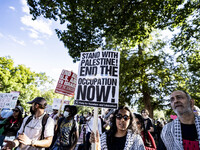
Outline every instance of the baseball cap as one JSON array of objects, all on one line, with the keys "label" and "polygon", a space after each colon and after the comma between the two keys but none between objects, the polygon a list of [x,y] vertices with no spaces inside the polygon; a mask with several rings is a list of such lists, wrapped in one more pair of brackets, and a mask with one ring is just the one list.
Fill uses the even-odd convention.
[{"label": "baseball cap", "polygon": [[30,104],[37,103],[43,106],[46,106],[47,104],[46,100],[42,97],[37,97],[33,100],[26,103]]}]

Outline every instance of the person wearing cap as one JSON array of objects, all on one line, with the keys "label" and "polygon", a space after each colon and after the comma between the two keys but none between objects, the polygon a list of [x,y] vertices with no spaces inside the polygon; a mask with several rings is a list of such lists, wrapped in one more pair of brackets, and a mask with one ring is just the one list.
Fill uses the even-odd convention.
[{"label": "person wearing cap", "polygon": [[54,136],[55,142],[51,149],[52,150],[65,150],[63,149],[69,150],[73,150],[75,147],[77,143],[78,139],[78,127],[77,123],[74,119],[74,117],[77,113],[77,109],[76,106],[69,105],[65,105],[64,110],[64,117],[63,117],[58,120],[58,124],[56,132],[56,135]]},{"label": "person wearing cap", "polygon": [[46,114],[44,110],[47,104],[46,100],[44,98],[40,97],[36,97],[35,99],[27,103],[32,105],[33,118],[26,124],[26,123],[30,116],[25,117],[22,124],[18,132],[18,137],[12,141],[5,141],[7,144],[2,148],[5,149],[11,149],[15,147],[17,147],[17,150],[23,149],[24,150],[44,150],[44,149],[49,147],[51,144],[54,132],[54,120],[50,117],[48,117],[44,130],[44,139],[39,139],[41,138],[42,130],[42,122],[43,118],[45,115]]},{"label": "person wearing cap", "polygon": [[23,112],[23,108],[20,106],[16,106],[15,109],[12,110],[13,112],[12,116],[11,116],[5,120],[5,123],[0,125],[0,129],[2,127],[4,127],[4,130],[0,138],[1,139],[0,144],[1,147],[6,136],[7,137],[12,138],[14,139],[17,134],[17,132],[20,128],[23,120],[22,116]]}]

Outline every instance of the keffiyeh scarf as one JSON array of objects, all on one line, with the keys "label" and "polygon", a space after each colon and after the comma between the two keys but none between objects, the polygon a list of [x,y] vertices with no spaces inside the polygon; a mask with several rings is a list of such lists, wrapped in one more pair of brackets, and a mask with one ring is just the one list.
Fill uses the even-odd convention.
[{"label": "keffiyeh scarf", "polygon": [[[182,150],[184,149],[183,144],[183,142],[181,130],[181,124],[178,118],[169,123],[164,126],[162,130],[161,136],[162,140],[165,145],[167,149],[168,150]],[[197,132],[199,144],[199,150],[200,148],[200,117],[196,116],[195,117],[195,124]]]},{"label": "keffiyeh scarf", "polygon": [[[135,134],[134,134],[130,131],[132,130],[128,130],[126,137],[126,141],[125,145],[124,150],[145,150],[143,142],[140,136],[141,135]],[[101,150],[108,150],[107,144],[106,140],[107,142],[107,134],[104,132],[101,136]]]}]

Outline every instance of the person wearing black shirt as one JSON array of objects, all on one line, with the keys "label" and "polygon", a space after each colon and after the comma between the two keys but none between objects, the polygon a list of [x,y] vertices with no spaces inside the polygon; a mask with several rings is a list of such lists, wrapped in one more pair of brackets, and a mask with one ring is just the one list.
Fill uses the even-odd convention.
[{"label": "person wearing black shirt", "polygon": [[173,111],[177,114],[178,118],[169,123],[164,126],[161,133],[161,137],[158,146],[158,150],[166,150],[164,149],[171,150],[184,150],[182,149],[189,150],[199,150],[200,148],[200,144],[199,146],[200,139],[197,137],[200,137],[200,117],[196,116],[193,111],[192,108],[194,105],[194,101],[187,92],[180,90],[173,92],[170,97],[171,105]]},{"label": "person wearing black shirt", "polygon": [[111,125],[109,130],[105,132],[101,135],[101,139],[99,141],[99,137],[98,130],[95,137],[94,132],[92,132],[90,138],[90,142],[92,143],[96,142],[97,145],[100,145],[101,149],[106,150],[145,150],[143,142],[139,134],[136,133],[138,133],[134,117],[132,113],[129,108],[125,106],[121,106],[115,111],[112,118],[111,119]]}]

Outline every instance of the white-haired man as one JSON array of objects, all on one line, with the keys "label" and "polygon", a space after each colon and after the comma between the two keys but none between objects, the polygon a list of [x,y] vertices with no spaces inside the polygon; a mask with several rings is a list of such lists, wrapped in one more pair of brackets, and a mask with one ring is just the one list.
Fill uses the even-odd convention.
[{"label": "white-haired man", "polygon": [[166,150],[164,149],[171,150],[199,150],[200,148],[200,143],[199,145],[200,139],[200,117],[196,116],[193,111],[194,101],[187,92],[180,90],[178,90],[173,92],[170,96],[171,106],[173,110],[177,115],[177,119],[174,120],[163,127],[161,135],[161,140],[159,141],[158,150]]}]

